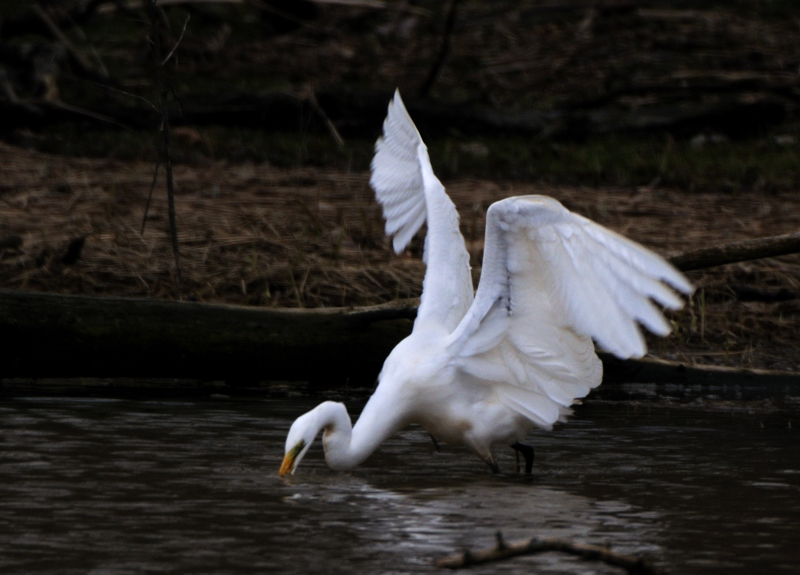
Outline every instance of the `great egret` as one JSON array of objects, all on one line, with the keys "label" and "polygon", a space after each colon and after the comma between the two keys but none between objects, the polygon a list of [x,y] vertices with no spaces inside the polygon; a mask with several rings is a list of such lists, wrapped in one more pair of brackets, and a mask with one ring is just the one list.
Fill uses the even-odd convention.
[{"label": "great egret", "polygon": [[[343,403],[327,401],[295,420],[288,434],[280,475],[293,472],[321,430],[327,464],[334,470],[348,470],[360,464],[389,436],[415,422],[438,440],[467,446],[497,472],[492,448],[499,444],[524,449],[518,442],[536,426],[548,428],[569,413],[569,406],[602,382],[602,366],[592,340],[620,358],[641,357],[647,349],[637,322],[663,337],[671,328],[651,299],[670,309],[679,309],[684,303],[666,284],[687,295],[694,290],[685,277],[659,256],[624,237],[564,208],[557,200],[543,196],[511,197],[492,204],[487,213],[483,266],[478,290],[473,294],[469,260],[456,209],[433,172],[426,147],[397,91],[383,126],[384,136],[377,141],[370,182],[383,209],[387,234],[393,237],[393,249],[400,254],[425,221],[428,227],[423,258],[427,266],[421,300],[412,333],[396,346],[384,363],[377,386],[354,427]],[[526,454],[529,472],[533,450]]]}]

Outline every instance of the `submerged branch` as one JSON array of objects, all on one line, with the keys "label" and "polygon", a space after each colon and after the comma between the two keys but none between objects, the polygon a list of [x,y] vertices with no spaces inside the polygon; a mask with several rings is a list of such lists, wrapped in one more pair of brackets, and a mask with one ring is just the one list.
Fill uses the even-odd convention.
[{"label": "submerged branch", "polygon": [[534,537],[528,540],[505,543],[498,531],[496,547],[475,551],[466,551],[460,554],[444,558],[435,562],[436,567],[454,569],[468,567],[505,560],[515,557],[553,551],[557,551],[579,556],[585,559],[601,561],[607,564],[623,568],[630,574],[647,575],[655,575],[662,572],[642,558],[613,551],[609,547],[577,543],[562,539],[554,538],[542,538]]}]

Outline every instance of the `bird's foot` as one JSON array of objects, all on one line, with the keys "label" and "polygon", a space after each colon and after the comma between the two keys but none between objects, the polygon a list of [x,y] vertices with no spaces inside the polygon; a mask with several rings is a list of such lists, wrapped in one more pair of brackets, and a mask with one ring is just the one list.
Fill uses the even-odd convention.
[{"label": "bird's foot", "polygon": [[433,435],[429,434],[430,437],[434,445],[436,452],[441,452],[441,450],[440,445],[436,439]]},{"label": "bird's foot", "polygon": [[499,467],[493,453],[490,451],[481,456],[486,463],[493,474],[498,475],[502,475]]},{"label": "bird's foot", "polygon": [[518,442],[513,443],[510,447],[515,450],[516,472],[521,474],[519,457],[521,453],[525,459],[525,474],[531,474],[534,460],[534,450],[532,446]]}]

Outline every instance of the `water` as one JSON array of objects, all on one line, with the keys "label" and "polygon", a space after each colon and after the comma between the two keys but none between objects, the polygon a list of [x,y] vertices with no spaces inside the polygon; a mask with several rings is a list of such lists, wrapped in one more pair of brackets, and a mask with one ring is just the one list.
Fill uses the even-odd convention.
[{"label": "water", "polygon": [[[587,402],[566,425],[530,437],[537,454],[534,477],[491,475],[472,453],[446,446],[437,454],[425,432],[413,428],[389,440],[366,464],[350,474],[328,471],[318,441],[291,479],[277,477],[286,433],[293,419],[317,403],[306,399],[216,398],[153,401],[56,397],[11,397],[0,401],[0,572],[5,574],[86,573],[435,573],[432,560],[458,551],[491,546],[497,529],[509,540],[534,536],[556,536],[594,544],[608,543],[616,550],[645,556],[672,573],[800,573],[800,447],[797,440],[798,412],[712,413],[653,408],[626,402]],[[471,569],[470,573],[620,573],[618,569],[554,553]],[[511,449],[498,453],[502,468],[514,470]]]}]

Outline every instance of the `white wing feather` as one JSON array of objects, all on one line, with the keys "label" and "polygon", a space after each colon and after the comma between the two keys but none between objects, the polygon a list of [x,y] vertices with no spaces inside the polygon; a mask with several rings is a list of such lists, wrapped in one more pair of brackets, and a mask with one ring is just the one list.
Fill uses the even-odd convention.
[{"label": "white wing feather", "polygon": [[402,252],[425,220],[426,209],[422,173],[418,156],[418,146],[424,145],[399,96],[399,92],[395,92],[394,99],[390,104],[383,128],[384,135],[377,141],[372,162],[372,172],[370,183],[376,194],[377,201],[382,205],[386,226],[386,235],[393,236],[393,246],[396,253]]},{"label": "white wing feather", "polygon": [[393,249],[398,253],[402,252],[427,218],[428,230],[425,242],[424,260],[427,266],[415,329],[431,321],[451,332],[461,320],[472,302],[473,291],[468,254],[460,231],[457,210],[433,172],[426,148],[399,95],[396,91],[383,126],[384,134],[376,144],[376,152],[372,162],[371,185],[375,191],[377,200],[383,207],[387,235],[393,236]]},{"label": "white wing feather", "polygon": [[686,294],[694,290],[687,280],[665,260],[641,246],[568,210],[555,200],[541,196],[514,197],[493,204],[488,211],[484,260],[481,281],[472,306],[451,336],[450,348],[456,357],[455,363],[466,375],[496,386],[498,398],[517,412],[541,425],[554,423],[563,409],[601,382],[602,366],[594,351],[592,338],[607,350],[622,358],[644,355],[647,349],[637,321],[658,335],[667,335],[671,328],[651,299],[672,310],[682,306],[682,301],[665,283]]}]

